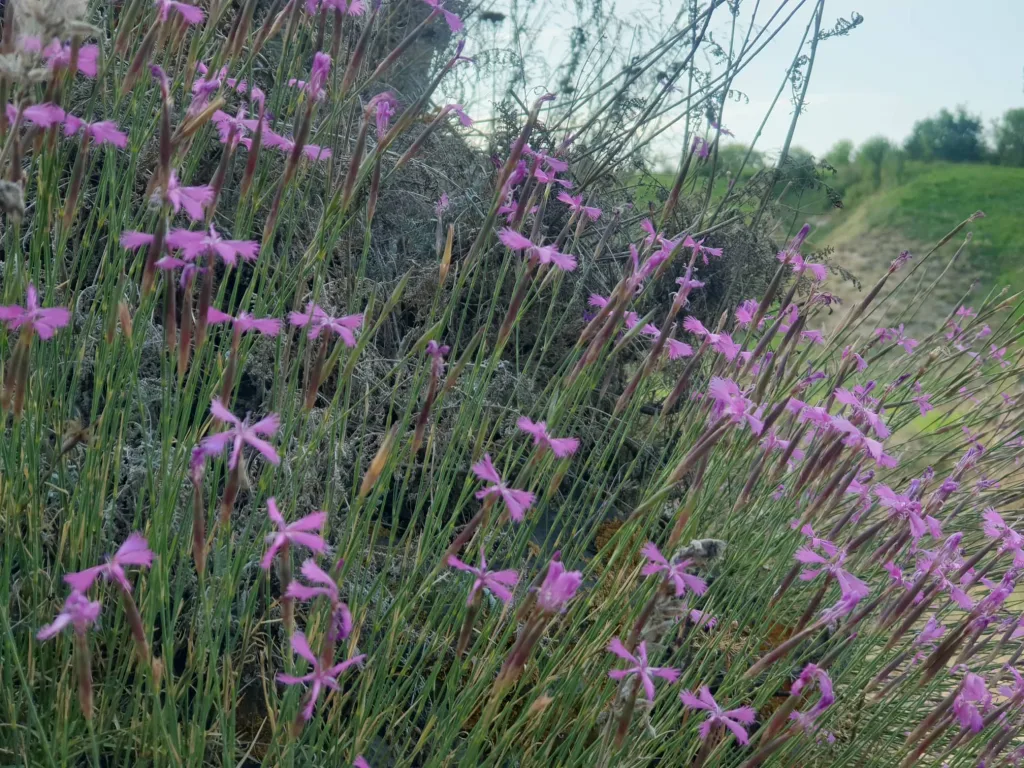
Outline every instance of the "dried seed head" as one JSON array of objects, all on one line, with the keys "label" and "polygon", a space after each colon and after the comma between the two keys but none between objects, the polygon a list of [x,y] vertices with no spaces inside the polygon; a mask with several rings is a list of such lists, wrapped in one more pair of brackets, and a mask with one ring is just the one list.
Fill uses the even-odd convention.
[{"label": "dried seed head", "polygon": [[25,205],[23,191],[21,185],[7,180],[0,180],[0,211],[8,217],[14,219],[20,220],[23,216],[25,212]]},{"label": "dried seed head", "polygon": [[91,29],[85,22],[88,10],[88,0],[12,0],[15,4],[15,13],[22,34],[44,40],[49,40],[55,37],[63,39],[81,35]]}]

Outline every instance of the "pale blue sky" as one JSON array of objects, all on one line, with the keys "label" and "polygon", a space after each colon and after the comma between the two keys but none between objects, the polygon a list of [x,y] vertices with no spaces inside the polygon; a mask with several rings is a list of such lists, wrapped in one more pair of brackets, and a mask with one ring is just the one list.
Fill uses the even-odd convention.
[{"label": "pale blue sky", "polygon": [[[986,128],[1009,107],[1024,107],[1024,0],[828,0],[824,11],[829,28],[839,16],[858,11],[865,21],[848,36],[831,38],[821,44],[811,81],[807,108],[798,125],[795,143],[821,155],[838,139],[849,138],[858,143],[878,133],[900,142],[908,135],[915,121],[961,103],[983,117]],[[815,2],[809,0],[789,25],[736,80],[735,87],[749,95],[751,104],[728,103],[723,121],[742,142],[751,140],[792,58]],[[535,0],[542,22],[535,47],[526,54],[556,60],[567,51],[563,41],[573,22],[573,0]],[[604,0],[620,19],[643,19],[658,29],[658,18],[669,20],[683,0]],[[785,94],[757,146],[769,152],[782,146],[792,109]],[[728,42],[729,16],[723,9],[711,26],[717,40]],[[784,0],[761,0],[760,19],[765,19]],[[678,137],[659,141],[658,149],[674,156]],[[748,19],[754,0],[743,0],[741,19]],[[625,51],[631,44],[627,34],[619,43]],[[788,0],[787,8],[797,7],[799,0]]]}]

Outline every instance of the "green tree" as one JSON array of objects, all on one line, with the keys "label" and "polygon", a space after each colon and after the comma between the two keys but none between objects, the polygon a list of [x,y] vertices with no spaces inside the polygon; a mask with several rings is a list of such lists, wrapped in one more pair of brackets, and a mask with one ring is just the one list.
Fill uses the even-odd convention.
[{"label": "green tree", "polygon": [[859,148],[856,155],[856,161],[861,165],[866,167],[871,175],[875,189],[881,187],[883,165],[886,159],[894,149],[893,145],[886,137],[876,136],[865,141]]},{"label": "green tree", "polygon": [[917,122],[904,146],[909,157],[914,160],[960,162],[979,162],[984,160],[986,150],[982,134],[982,122],[979,117],[969,114],[963,106],[957,106],[955,114],[946,109],[941,110],[938,115]]},{"label": "green tree", "polygon": [[1004,165],[1018,167],[1024,167],[1024,108],[1008,109],[1000,120],[995,124],[995,152],[998,162]]},{"label": "green tree", "polygon": [[854,145],[852,141],[848,139],[843,139],[835,143],[832,148],[826,153],[825,158],[828,163],[837,168],[850,165],[854,149]]}]

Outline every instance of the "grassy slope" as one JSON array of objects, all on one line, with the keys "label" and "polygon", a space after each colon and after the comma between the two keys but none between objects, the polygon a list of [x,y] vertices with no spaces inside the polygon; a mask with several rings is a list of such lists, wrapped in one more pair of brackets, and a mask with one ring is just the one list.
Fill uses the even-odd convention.
[{"label": "grassy slope", "polygon": [[[979,165],[936,164],[902,186],[886,189],[866,198],[854,208],[834,215],[826,228],[817,234],[819,243],[831,243],[841,251],[857,239],[866,236],[920,244],[933,244],[976,210],[983,210],[987,217],[971,225],[974,236],[967,255],[971,268],[992,284],[1024,286],[1024,169]],[[880,270],[896,253],[879,253],[877,266]]]}]

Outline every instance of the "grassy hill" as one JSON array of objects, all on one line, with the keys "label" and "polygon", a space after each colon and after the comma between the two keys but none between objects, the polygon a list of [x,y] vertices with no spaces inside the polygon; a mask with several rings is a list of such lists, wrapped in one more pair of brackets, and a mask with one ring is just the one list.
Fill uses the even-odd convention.
[{"label": "grassy hill", "polygon": [[877,253],[877,258],[861,265],[874,268],[865,278],[874,277],[903,248],[928,247],[977,210],[984,211],[987,217],[972,224],[973,239],[965,254],[967,267],[988,286],[1005,284],[1024,288],[1024,169],[984,165],[931,164],[923,167],[906,183],[863,197],[852,207],[832,214],[825,225],[816,232],[817,245],[830,244],[836,247],[838,257],[855,248],[862,252],[869,243],[891,242],[896,251]]}]

